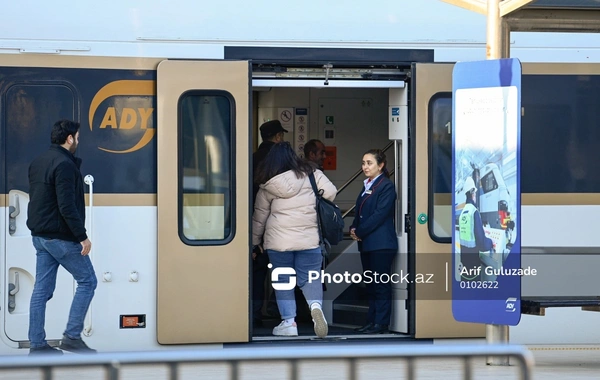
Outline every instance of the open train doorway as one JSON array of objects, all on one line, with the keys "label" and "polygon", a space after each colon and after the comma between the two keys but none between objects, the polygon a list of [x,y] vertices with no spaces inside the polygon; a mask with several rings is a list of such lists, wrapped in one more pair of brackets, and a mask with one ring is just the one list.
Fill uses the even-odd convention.
[{"label": "open train doorway", "polygon": [[[344,220],[347,231],[354,218],[354,207],[365,177],[361,170],[361,162],[364,152],[371,149],[384,149],[391,180],[395,183],[398,197],[396,204],[396,215],[402,215],[402,206],[406,210],[406,193],[407,169],[402,170],[403,142],[399,134],[391,134],[390,128],[397,128],[390,116],[397,113],[403,101],[406,108],[406,86],[403,80],[385,81],[332,81],[326,82],[314,80],[264,80],[253,78],[253,113],[254,151],[262,141],[258,128],[264,122],[277,119],[288,132],[284,134],[284,139],[291,143],[297,154],[303,157],[305,144],[315,138],[325,145],[326,156],[323,162],[323,172],[334,184],[338,190],[335,201],[345,216]],[[364,282],[357,279],[359,275],[364,276],[357,244],[348,236],[339,244],[334,246],[325,261],[323,280],[323,310],[329,325],[329,338],[357,338],[366,336],[353,330],[367,323],[368,299]],[[253,340],[268,340],[276,338],[272,334],[273,328],[281,322],[268,271],[266,278],[264,295],[260,310],[260,318],[254,318],[253,331]],[[393,291],[392,318],[389,328],[391,333],[380,336],[396,335],[401,337],[408,333],[408,292],[406,283],[392,284]],[[308,307],[300,289],[295,287],[299,339],[315,338],[312,321]],[[406,236],[401,232],[401,226],[397,226],[400,251],[395,260],[393,273],[407,272]],[[404,147],[408,145],[405,138]]]}]

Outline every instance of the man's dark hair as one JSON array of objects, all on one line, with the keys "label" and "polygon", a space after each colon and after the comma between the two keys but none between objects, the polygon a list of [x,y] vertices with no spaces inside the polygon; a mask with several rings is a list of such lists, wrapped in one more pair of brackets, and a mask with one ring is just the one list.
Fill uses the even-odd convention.
[{"label": "man's dark hair", "polygon": [[263,184],[267,182],[272,178],[287,171],[292,170],[295,172],[297,178],[301,178],[315,171],[315,165],[311,162],[301,159],[294,151],[289,142],[281,142],[274,145],[257,169],[256,183]]},{"label": "man's dark hair", "polygon": [[275,137],[279,132],[274,134],[262,131],[260,132],[261,136],[261,139],[264,141],[270,141],[274,139]]},{"label": "man's dark hair", "polygon": [[75,137],[80,127],[80,123],[64,119],[56,122],[53,126],[51,134],[51,143],[61,145],[65,143],[69,135]]},{"label": "man's dark hair", "polygon": [[311,152],[316,154],[318,150],[318,145],[319,143],[324,145],[320,140],[316,139],[310,139],[304,146],[304,154],[305,158],[309,158],[309,153]]}]

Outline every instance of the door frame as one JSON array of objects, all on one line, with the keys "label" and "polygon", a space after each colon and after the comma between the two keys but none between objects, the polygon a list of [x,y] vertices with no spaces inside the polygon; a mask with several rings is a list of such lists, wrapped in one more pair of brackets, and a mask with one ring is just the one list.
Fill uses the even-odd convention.
[{"label": "door frame", "polygon": [[[157,341],[163,344],[246,342],[250,340],[249,328],[250,292],[249,270],[250,258],[250,218],[249,207],[251,200],[249,155],[251,143],[251,67],[249,61],[192,61],[164,60],[157,67],[157,140],[157,212],[158,216],[157,309]],[[230,191],[230,205],[235,212],[226,214],[227,194],[210,194],[197,192],[192,208],[204,208],[195,214],[200,215],[209,209],[217,215],[222,207],[224,217],[231,216],[231,232],[221,240],[187,240],[180,225],[183,209],[179,207],[183,195],[179,186],[183,170],[179,160],[182,143],[181,99],[191,91],[199,91],[204,94],[217,91],[229,94],[233,100],[230,123],[231,143],[231,167],[235,171],[228,176],[235,185]]]},{"label": "door frame", "polygon": [[[411,167],[410,182],[412,186],[410,197],[411,201],[409,206],[410,232],[409,248],[412,253],[409,265],[411,273],[426,275],[433,274],[434,284],[413,284],[409,292],[411,311],[409,320],[411,333],[417,338],[485,338],[485,325],[457,322],[452,315],[452,281],[448,281],[448,272],[452,273],[452,245],[437,242],[431,237],[429,225],[433,221],[428,214],[430,207],[430,184],[433,174],[430,169],[431,154],[429,140],[429,116],[429,107],[431,98],[439,93],[451,92],[453,63],[416,63],[412,65],[410,134],[411,138]],[[425,221],[417,219],[423,212],[426,216]]]}]

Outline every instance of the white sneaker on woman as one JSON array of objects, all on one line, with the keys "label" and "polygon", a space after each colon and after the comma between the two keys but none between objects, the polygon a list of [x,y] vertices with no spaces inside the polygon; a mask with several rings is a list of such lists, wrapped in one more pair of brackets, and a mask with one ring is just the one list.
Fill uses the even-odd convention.
[{"label": "white sneaker on woman", "polygon": [[310,305],[311,310],[311,314],[313,321],[315,334],[320,338],[326,338],[328,331],[328,325],[323,313],[321,307],[318,303],[314,303]]},{"label": "white sneaker on woman", "polygon": [[297,325],[295,322],[286,324],[286,323],[287,322],[283,321],[278,326],[274,327],[273,331],[273,335],[278,336],[298,336],[298,332]]}]

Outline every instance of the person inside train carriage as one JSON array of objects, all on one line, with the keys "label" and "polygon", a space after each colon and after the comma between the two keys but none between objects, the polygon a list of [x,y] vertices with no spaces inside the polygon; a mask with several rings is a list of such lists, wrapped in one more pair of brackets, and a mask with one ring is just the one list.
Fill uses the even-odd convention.
[{"label": "person inside train carriage", "polygon": [[[271,149],[276,143],[284,141],[284,134],[289,131],[284,128],[279,120],[272,120],[262,124],[259,128],[262,141],[256,152],[253,153],[253,168],[254,178],[255,180],[258,166],[264,160]],[[253,193],[253,200],[254,202],[259,189],[259,185],[254,179]]]},{"label": "person inside train carriage", "polygon": [[46,304],[52,297],[56,284],[58,266],[63,266],[77,282],[77,288],[72,302],[66,327],[59,348],[63,350],[78,353],[96,353],[81,338],[85,316],[93,297],[97,284],[97,278],[89,256],[91,243],[86,233],[85,218],[84,184],[80,170],[82,160],[74,155],[78,147],[80,123],[62,119],[54,124],[51,133],[51,147],[32,162],[29,168],[29,201],[27,225],[31,232],[33,244],[37,253],[35,282],[30,302],[29,334],[30,354],[62,354],[61,350],[49,346],[46,340],[45,323]]},{"label": "person inside train carriage", "polygon": [[317,139],[310,139],[304,146],[304,157],[308,160],[314,162],[319,170],[324,171],[324,160],[326,157],[325,145],[321,141]]},{"label": "person inside train carriage", "polygon": [[[265,281],[267,276],[269,260],[267,255],[263,253],[257,246],[252,253],[252,289],[253,327],[263,327],[263,319],[262,310],[265,299]],[[253,204],[259,189],[259,185],[256,181],[257,168],[264,159],[275,144],[284,140],[284,133],[288,132],[282,125],[279,120],[272,120],[262,124],[259,129],[263,141],[253,155]],[[273,305],[273,309],[277,308]]]},{"label": "person inside train carriage", "polygon": [[[364,184],[356,200],[356,214],[353,222],[350,227],[351,238],[357,241],[364,273],[370,271],[371,277],[376,271],[380,276],[384,273],[391,277],[393,260],[398,250],[398,245],[394,222],[394,204],[397,197],[394,184],[390,181],[385,154],[380,149],[371,149],[364,154],[362,160],[362,169],[365,176]],[[366,324],[354,331],[367,334],[377,334],[387,332],[391,317],[392,303],[392,296],[391,281],[373,281],[366,284],[369,306]]]},{"label": "person inside train carriage", "polygon": [[[316,336],[323,338],[327,335],[328,326],[322,311],[323,290],[319,275],[323,258],[319,242],[316,206],[316,199],[308,176],[313,172],[318,188],[323,190],[323,197],[333,201],[337,192],[336,187],[310,162],[299,157],[288,142],[282,142],[274,145],[265,159],[258,169],[257,177],[260,187],[256,200],[252,223],[252,241],[255,246],[262,244],[273,266],[273,285],[282,322],[272,330],[274,336],[298,336],[296,320],[296,302],[294,288],[297,282],[309,306]],[[309,280],[309,274],[317,273],[318,278]]]},{"label": "person inside train carriage", "polygon": [[466,198],[466,203],[459,217],[460,258],[462,265],[460,271],[462,279],[466,281],[475,281],[481,279],[481,262],[479,253],[490,251],[495,245],[491,239],[485,236],[484,226],[479,211],[475,205],[477,189],[476,185],[472,177],[467,177],[462,190]]}]

